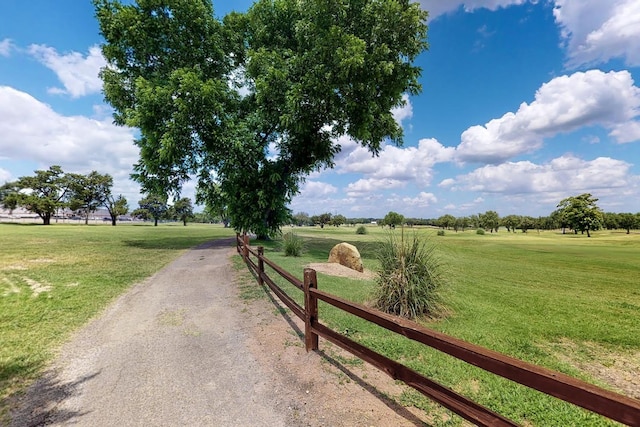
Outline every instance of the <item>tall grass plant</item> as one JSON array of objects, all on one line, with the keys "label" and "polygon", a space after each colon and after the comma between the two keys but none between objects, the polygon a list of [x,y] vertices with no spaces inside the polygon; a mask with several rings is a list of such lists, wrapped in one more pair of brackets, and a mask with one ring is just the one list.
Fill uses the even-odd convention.
[{"label": "tall grass plant", "polygon": [[444,306],[442,292],[445,283],[444,270],[440,260],[437,255],[435,247],[426,236],[419,237],[415,232],[406,237],[403,229],[399,236],[395,233],[388,233],[387,239],[380,244],[377,258],[380,264],[374,295],[375,306],[382,311],[403,317],[413,319],[425,316],[433,318],[438,317],[444,312]]}]

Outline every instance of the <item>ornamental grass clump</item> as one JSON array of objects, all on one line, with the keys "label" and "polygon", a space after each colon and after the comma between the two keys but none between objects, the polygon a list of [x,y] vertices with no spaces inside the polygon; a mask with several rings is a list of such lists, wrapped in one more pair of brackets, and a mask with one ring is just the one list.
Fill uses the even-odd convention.
[{"label": "ornamental grass clump", "polygon": [[360,225],[356,230],[356,234],[363,235],[367,234],[368,232],[367,228],[363,225]]},{"label": "ornamental grass clump", "polygon": [[291,256],[298,257],[302,254],[304,247],[304,242],[302,238],[296,234],[292,232],[288,232],[283,235],[282,239],[282,243],[285,256]]},{"label": "ornamental grass clump", "polygon": [[394,233],[390,233],[388,239],[381,243],[378,254],[379,267],[376,289],[374,295],[374,304],[376,308],[384,312],[411,319],[425,316],[431,318],[439,317],[445,313],[442,295],[445,282],[442,265],[437,256],[434,245],[424,238],[420,239],[415,233],[411,238],[405,239],[404,230],[399,237]]}]

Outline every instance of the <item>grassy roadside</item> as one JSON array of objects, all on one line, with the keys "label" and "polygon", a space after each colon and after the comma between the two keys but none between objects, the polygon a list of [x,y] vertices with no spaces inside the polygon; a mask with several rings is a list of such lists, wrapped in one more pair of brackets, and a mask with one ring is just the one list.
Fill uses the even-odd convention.
[{"label": "grassy roadside", "polygon": [[112,300],[134,284],[148,277],[189,248],[213,239],[234,236],[233,231],[220,226],[191,224],[186,227],[176,224],[164,224],[157,227],[146,225],[121,225],[114,227],[103,225],[58,225],[44,226],[20,224],[0,224],[0,344],[0,421],[7,416],[8,398],[18,392],[39,373],[55,353],[56,348],[69,337],[71,333],[101,311]]},{"label": "grassy roadside", "polygon": [[[429,327],[483,346],[626,393],[624,385],[638,373],[640,358],[640,292],[638,288],[640,235],[600,232],[592,238],[548,232],[510,234],[503,232],[479,236],[472,231],[435,236],[435,230],[419,230],[420,234],[429,234],[439,245],[441,257],[447,266],[451,285],[446,294],[454,314],[445,320],[427,323]],[[613,425],[610,421],[505,380],[499,379],[435,351],[431,351],[343,313],[320,306],[320,320],[336,329],[394,359],[398,360],[438,381],[519,422],[538,426],[577,425]],[[306,252],[301,258],[284,257],[276,242],[266,243],[265,254],[271,259],[300,278],[305,264],[325,261],[331,247],[342,240],[357,245],[364,258],[365,268],[376,268],[374,256],[376,242],[386,231],[371,226],[367,235],[355,235],[355,228],[317,228],[295,228],[295,232],[305,238]],[[330,277],[319,273],[319,288],[359,302],[366,302],[372,292],[373,282]],[[428,409],[434,405],[415,393],[398,397],[404,403]],[[462,421],[454,416],[442,424],[457,425]]]}]

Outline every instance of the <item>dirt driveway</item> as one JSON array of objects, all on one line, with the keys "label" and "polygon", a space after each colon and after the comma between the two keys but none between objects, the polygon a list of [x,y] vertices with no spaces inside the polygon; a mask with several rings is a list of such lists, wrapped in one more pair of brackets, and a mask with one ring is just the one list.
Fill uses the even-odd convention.
[{"label": "dirt driveway", "polygon": [[287,316],[276,302],[266,296],[248,301],[239,298],[238,286],[258,286],[253,279],[231,267],[232,240],[214,242],[192,249],[146,281],[135,286],[77,334],[62,350],[50,369],[24,396],[13,413],[12,426],[268,426],[405,426],[424,425],[424,414],[400,406],[386,396],[400,394],[402,387],[374,369],[366,366],[348,367],[342,363],[349,358],[321,339],[321,351],[305,353],[300,335],[301,323]]}]

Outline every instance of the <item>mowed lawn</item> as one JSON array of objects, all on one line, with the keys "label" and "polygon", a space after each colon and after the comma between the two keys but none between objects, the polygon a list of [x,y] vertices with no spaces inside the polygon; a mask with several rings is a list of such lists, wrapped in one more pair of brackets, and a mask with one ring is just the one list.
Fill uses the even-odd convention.
[{"label": "mowed lawn", "polygon": [[[445,319],[423,322],[427,326],[473,343],[595,383],[636,398],[640,398],[640,235],[601,231],[591,237],[553,232],[506,233],[502,228],[499,233],[477,235],[474,230],[437,236],[434,229],[404,229],[405,235],[415,232],[436,244],[450,280],[445,293],[452,313]],[[613,425],[610,421],[527,388],[493,376],[450,357],[387,332],[358,319],[320,305],[320,321],[464,394],[496,411],[521,423],[550,426]],[[355,227],[342,227],[293,228],[294,232],[305,239],[307,250],[302,258],[285,257],[276,243],[253,242],[266,245],[265,253],[268,257],[300,277],[304,266],[312,262],[324,262],[333,244],[346,241],[356,245],[364,258],[365,268],[376,269],[375,247],[388,231],[369,225],[367,235],[355,235]],[[331,277],[319,273],[319,288],[359,302],[369,303],[374,282]],[[399,398],[403,403],[442,413],[439,424],[456,425],[462,421],[440,410],[417,393],[408,392]]]},{"label": "mowed lawn", "polygon": [[7,398],[22,388],[40,372],[62,342],[69,338],[71,333],[105,308],[108,303],[131,286],[151,275],[189,248],[209,240],[236,235],[233,231],[217,225],[181,224],[162,224],[156,228],[149,224],[101,225],[54,225],[0,224],[0,425],[7,414]]}]

